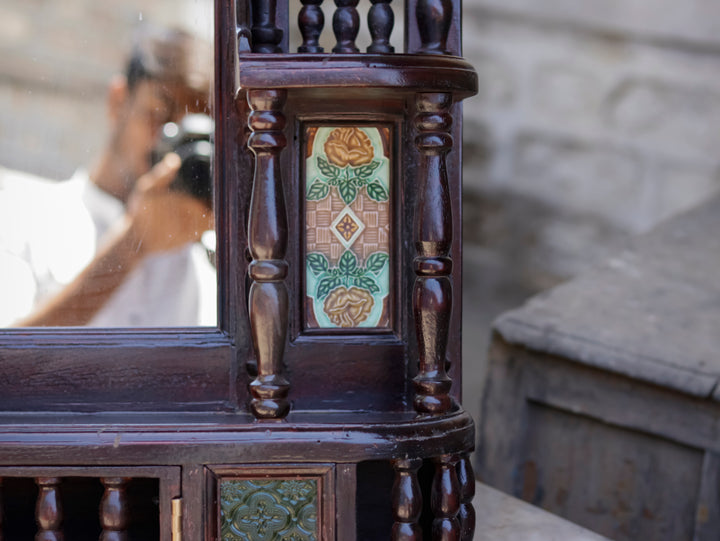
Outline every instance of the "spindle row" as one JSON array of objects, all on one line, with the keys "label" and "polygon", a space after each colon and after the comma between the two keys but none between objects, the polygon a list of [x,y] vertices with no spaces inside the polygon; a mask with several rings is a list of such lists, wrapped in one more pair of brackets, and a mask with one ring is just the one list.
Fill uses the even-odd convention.
[{"label": "spindle row", "polygon": [[[288,29],[282,27],[277,0],[252,0],[250,14],[243,12],[238,18],[249,17],[249,33],[246,25],[240,24],[238,29],[239,41],[245,42],[249,38],[252,43],[251,50],[255,53],[283,53],[283,38]],[[448,33],[453,19],[453,0],[415,0],[415,19],[421,44],[407,53],[434,54],[451,54],[447,46]],[[360,29],[359,0],[334,0],[335,8],[332,18],[332,29],[337,43],[332,49],[332,53],[360,53],[355,41]],[[367,26],[372,40],[366,51],[372,54],[393,54],[396,50],[390,43],[390,37],[394,27],[395,19],[391,0],[370,0],[371,5],[367,13]],[[324,49],[320,44],[320,37],[325,26],[325,15],[323,9],[323,0],[301,0],[302,5],[298,17],[298,27],[303,40],[298,49],[298,53],[324,53]]]},{"label": "spindle row", "polygon": [[[444,540],[471,541],[474,535],[475,525],[475,514],[472,504],[475,488],[475,482],[472,467],[467,453],[460,455],[443,455],[433,461],[434,471],[430,495],[430,508],[432,512],[432,540]],[[423,497],[417,473],[424,462],[420,459],[401,459],[394,462],[396,475],[393,490],[393,507],[394,523],[391,537],[392,541],[421,541],[423,537],[420,524],[423,507]]]},{"label": "spindle row", "polygon": [[[38,491],[35,509],[35,519],[37,526],[35,541],[63,541],[65,537],[63,531],[63,524],[64,518],[62,500],[62,477],[36,477],[35,481]],[[103,486],[103,492],[98,511],[102,532],[99,537],[100,541],[127,541],[128,505],[126,489],[130,478],[116,477],[105,477],[99,479]],[[0,490],[0,541],[4,540],[3,529],[3,507],[2,494]],[[13,498],[5,494],[5,500],[9,502]],[[2,479],[0,479],[0,487],[2,487]]]}]

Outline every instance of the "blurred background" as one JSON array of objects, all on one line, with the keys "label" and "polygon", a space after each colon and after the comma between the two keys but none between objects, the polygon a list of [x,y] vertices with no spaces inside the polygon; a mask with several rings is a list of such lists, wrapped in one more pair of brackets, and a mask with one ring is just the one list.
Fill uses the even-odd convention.
[{"label": "blurred background", "polygon": [[108,83],[115,74],[122,71],[133,41],[133,36],[144,23],[182,27],[211,41],[212,35],[212,2],[205,0],[106,0],[99,2],[88,0],[69,0],[62,2],[47,0],[4,0],[0,6],[0,166],[20,170],[55,179],[68,179],[77,167],[89,165],[103,145],[107,134],[106,103]]},{"label": "blurred background", "polygon": [[464,102],[464,405],[478,419],[491,321],[503,311],[520,305],[528,297],[567,279],[622,249],[628,237],[648,230],[662,220],[703,201],[720,189],[720,3],[712,0],[605,0],[587,3],[571,0],[465,0],[463,19],[464,55],[479,73],[479,95]]}]

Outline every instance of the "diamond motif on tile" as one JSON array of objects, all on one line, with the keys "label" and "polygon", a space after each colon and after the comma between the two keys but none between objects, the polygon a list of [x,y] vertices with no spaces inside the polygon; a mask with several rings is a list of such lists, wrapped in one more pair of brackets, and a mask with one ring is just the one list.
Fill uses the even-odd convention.
[{"label": "diamond motif on tile", "polygon": [[331,224],[331,230],[345,248],[350,248],[352,245],[362,233],[366,226],[351,209],[350,207],[345,207],[342,211]]},{"label": "diamond motif on tile", "polygon": [[336,229],[345,240],[349,241],[359,228],[358,224],[356,223],[350,215],[345,215],[341,221],[336,225]]}]

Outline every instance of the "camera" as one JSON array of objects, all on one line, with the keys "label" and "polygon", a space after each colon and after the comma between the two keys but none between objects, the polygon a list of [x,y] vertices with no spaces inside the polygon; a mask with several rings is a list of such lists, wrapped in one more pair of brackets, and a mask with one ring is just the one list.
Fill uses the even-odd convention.
[{"label": "camera", "polygon": [[177,123],[169,122],[163,125],[158,142],[152,153],[152,163],[157,164],[168,152],[174,152],[181,158],[181,165],[176,177],[171,184],[171,189],[182,191],[201,200],[208,208],[212,208],[213,198],[212,164],[213,148],[212,137],[214,129],[213,120],[206,114],[188,114]]}]

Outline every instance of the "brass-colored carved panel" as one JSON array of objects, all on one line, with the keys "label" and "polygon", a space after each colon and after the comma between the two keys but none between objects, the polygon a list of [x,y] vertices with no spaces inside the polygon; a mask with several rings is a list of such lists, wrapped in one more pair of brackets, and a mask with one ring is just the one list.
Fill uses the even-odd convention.
[{"label": "brass-colored carved panel", "polygon": [[306,295],[305,328],[388,328],[390,324],[390,288],[391,160],[391,130],[386,126],[364,126],[314,126],[306,128],[305,192],[306,196],[305,231],[306,262],[305,287]]}]

